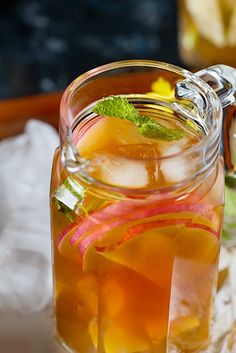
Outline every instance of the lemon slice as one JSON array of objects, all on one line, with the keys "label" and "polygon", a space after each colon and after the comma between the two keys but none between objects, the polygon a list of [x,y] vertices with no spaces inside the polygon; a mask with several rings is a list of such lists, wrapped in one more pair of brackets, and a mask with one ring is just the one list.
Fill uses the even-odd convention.
[{"label": "lemon slice", "polygon": [[186,0],[186,5],[187,9],[191,16],[196,26],[199,33],[205,38],[219,48],[224,47],[226,43],[226,39],[224,33],[224,27],[222,15],[220,9],[219,2],[216,0]]}]

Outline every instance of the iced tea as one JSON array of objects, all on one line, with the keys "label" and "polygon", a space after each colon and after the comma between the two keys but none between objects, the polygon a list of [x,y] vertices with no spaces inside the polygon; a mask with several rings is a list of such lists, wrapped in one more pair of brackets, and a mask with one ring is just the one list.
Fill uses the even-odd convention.
[{"label": "iced tea", "polygon": [[[80,156],[87,161],[85,168],[88,178],[69,171],[62,165],[60,149],[56,149],[53,165],[51,189],[51,205],[54,263],[55,307],[57,333],[60,339],[71,351],[85,353],[91,352],[108,353],[153,352],[159,353],[174,352],[193,352],[206,351],[212,337],[210,332],[221,232],[223,196],[223,164],[221,158],[200,178],[194,177],[198,167],[188,153],[203,139],[201,133],[178,121],[165,109],[156,113],[152,106],[148,114],[169,128],[182,128],[186,133],[184,138],[172,142],[147,138],[139,134],[135,125],[125,120],[95,115],[77,125],[73,132],[75,144]],[[136,105],[141,114],[146,114],[147,106]],[[173,191],[175,185],[179,186]]]}]

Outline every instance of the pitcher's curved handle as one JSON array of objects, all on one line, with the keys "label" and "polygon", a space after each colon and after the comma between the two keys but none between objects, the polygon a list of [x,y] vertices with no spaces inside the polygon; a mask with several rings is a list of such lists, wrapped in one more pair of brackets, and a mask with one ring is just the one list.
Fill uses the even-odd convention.
[{"label": "pitcher's curved handle", "polygon": [[207,84],[213,88],[220,100],[222,107],[224,108],[236,102],[236,69],[225,65],[215,65],[202,70],[195,74],[204,80]]},{"label": "pitcher's curved handle", "polygon": [[224,111],[223,132],[222,136],[223,144],[223,150],[225,163],[226,175],[226,180],[230,186],[236,187],[236,69],[225,65],[217,65],[204,69],[195,74],[201,78],[208,83],[207,84],[213,88],[221,102],[222,108],[227,108]]}]

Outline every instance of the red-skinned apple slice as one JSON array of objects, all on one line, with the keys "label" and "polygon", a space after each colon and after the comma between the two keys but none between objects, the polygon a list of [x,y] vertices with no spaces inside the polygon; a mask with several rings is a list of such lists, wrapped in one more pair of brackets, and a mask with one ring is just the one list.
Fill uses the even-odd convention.
[{"label": "red-skinned apple slice", "polygon": [[123,242],[128,240],[134,237],[138,234],[138,235],[142,234],[148,230],[154,228],[156,228],[166,226],[179,225],[183,225],[187,227],[202,229],[207,231],[218,238],[219,238],[219,234],[213,229],[206,225],[192,222],[191,219],[167,219],[163,220],[140,224],[134,226],[129,228],[127,233],[125,235],[119,242],[119,244],[122,244]]},{"label": "red-skinned apple slice", "polygon": [[[82,222],[75,233],[71,238],[71,245],[74,245],[78,240],[82,240],[88,232],[91,232],[96,229],[96,226],[100,225],[103,227],[104,222],[108,222],[108,228],[113,222],[115,227],[117,221],[121,221],[117,223],[118,225],[143,218],[152,217],[157,215],[164,214],[186,212],[195,212],[210,219],[212,212],[212,208],[207,203],[187,203],[186,202],[177,203],[173,200],[163,201],[151,199],[140,201],[130,201],[114,203],[91,215]],[[93,235],[90,237],[94,239]]]},{"label": "red-skinned apple slice", "polygon": [[[60,245],[64,238],[68,236],[69,232],[72,235],[75,231],[75,227],[77,227],[79,226],[75,223],[71,223],[68,227],[63,230],[58,237],[57,242],[58,247],[60,247]],[[74,230],[73,231],[73,232],[70,231]]]},{"label": "red-skinned apple slice", "polygon": [[[213,229],[206,225],[192,222],[191,219],[165,219],[163,220],[162,220],[151,222],[144,223],[133,226],[129,228],[124,236],[119,240],[115,246],[109,247],[103,247],[95,246],[96,250],[100,252],[106,251],[113,250],[117,247],[121,246],[123,243],[137,236],[139,236],[151,229],[172,226],[180,226],[182,225],[189,228],[195,228],[209,232],[209,233],[217,238],[219,238],[219,233],[218,233]],[[84,252],[86,251],[87,247],[85,246],[81,246],[82,240],[79,247],[79,248],[81,255],[84,256]],[[83,239],[86,240],[87,238]]]},{"label": "red-skinned apple slice", "polygon": [[78,224],[74,223],[72,223],[66,228],[62,231],[58,237],[57,242],[58,250],[60,254],[64,256],[73,259],[72,252],[76,252],[77,257],[80,259],[80,258],[78,255],[78,251],[71,246],[70,241],[71,237],[75,234],[77,227],[78,229]]},{"label": "red-skinned apple slice", "polygon": [[[180,224],[194,228],[204,229],[211,232],[218,237],[218,232],[208,226],[210,222],[207,219],[211,218],[213,212],[209,204],[200,202],[194,203],[191,197],[186,203],[186,199],[180,202],[172,202],[169,200],[160,201],[151,197],[147,200],[118,202],[105,207],[101,210],[92,214],[78,225],[73,224],[60,234],[58,241],[58,245],[59,251],[65,255],[72,256],[72,252],[76,252],[76,256],[80,255],[80,258],[83,259],[85,253],[91,245],[103,240],[106,235],[109,231],[117,229],[121,226],[140,219],[146,219],[160,215],[164,215],[168,217],[167,219],[154,222],[144,223],[144,225],[137,225],[138,228],[131,229],[124,237],[131,237],[145,232],[145,228],[142,232],[142,227],[162,227],[170,225],[176,225]],[[206,225],[192,222],[191,217],[197,218],[193,213],[207,218],[199,223],[206,223]],[[190,215],[188,219],[172,219],[180,213],[179,217],[185,217],[187,211]],[[120,239],[116,245],[120,244],[126,239]],[[79,250],[77,247],[78,243]]]},{"label": "red-skinned apple slice", "polygon": [[[99,245],[99,240],[103,240],[105,237],[108,238],[107,233],[99,233],[99,229],[96,233],[91,233],[94,235],[93,240],[91,238],[84,238],[79,245],[79,251],[84,269],[88,269],[91,268],[90,260],[88,260],[87,253],[88,249],[92,249],[92,244],[94,244],[95,251],[104,256],[110,258],[114,253],[116,257],[122,249],[123,245],[130,247],[133,239],[138,239],[138,241],[143,250],[141,252],[145,253],[143,246],[146,246],[150,239],[151,244],[148,250],[150,254],[157,253],[160,260],[161,253],[171,252],[171,248],[173,248],[174,240],[173,240],[176,234],[181,234],[181,231],[185,233],[185,229],[191,230],[191,233],[203,234],[211,238],[217,239],[219,235],[215,230],[205,224],[195,223],[187,217],[186,219],[164,219],[152,222],[147,222],[129,227],[122,238],[112,245],[106,246]],[[160,252],[161,247],[155,239],[158,237],[164,241],[164,250]],[[131,259],[132,249],[126,257]],[[146,240],[140,240],[145,233]],[[113,233],[112,224],[109,230]],[[123,259],[123,256],[118,256],[119,259]],[[89,257],[92,254],[95,252],[91,251]],[[200,238],[197,242],[201,243]],[[172,256],[169,253],[167,257]],[[123,264],[128,265],[129,261],[128,262]],[[214,242],[215,245],[215,241],[210,241],[210,243]],[[147,255],[148,259],[151,255]],[[141,271],[142,274],[146,271]],[[118,260],[121,262],[121,264],[123,260]],[[140,266],[138,264],[134,267]],[[139,263],[143,261],[138,261]]]}]

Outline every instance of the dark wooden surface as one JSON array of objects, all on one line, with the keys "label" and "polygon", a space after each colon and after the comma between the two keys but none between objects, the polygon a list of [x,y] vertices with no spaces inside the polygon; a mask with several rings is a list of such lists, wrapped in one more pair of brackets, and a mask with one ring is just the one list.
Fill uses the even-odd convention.
[{"label": "dark wooden surface", "polygon": [[59,109],[60,101],[62,94],[61,92],[55,92],[57,93],[43,94],[21,98],[9,99],[0,101],[0,139],[14,135],[18,134],[23,131],[24,126],[27,120],[31,119],[29,118],[39,119],[49,123],[58,129],[59,117]]}]

